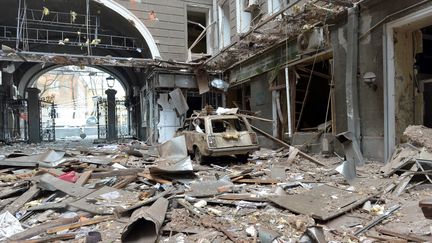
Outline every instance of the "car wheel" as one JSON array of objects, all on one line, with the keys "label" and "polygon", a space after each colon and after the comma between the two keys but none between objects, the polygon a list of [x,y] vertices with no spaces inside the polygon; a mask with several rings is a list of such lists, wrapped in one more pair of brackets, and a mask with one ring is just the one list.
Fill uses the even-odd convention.
[{"label": "car wheel", "polygon": [[237,158],[239,162],[244,163],[246,163],[248,161],[249,155],[250,154],[242,154],[240,155],[236,155]]},{"label": "car wheel", "polygon": [[200,164],[204,163],[204,158],[201,153],[198,147],[195,147],[194,150],[194,158],[197,163]]}]

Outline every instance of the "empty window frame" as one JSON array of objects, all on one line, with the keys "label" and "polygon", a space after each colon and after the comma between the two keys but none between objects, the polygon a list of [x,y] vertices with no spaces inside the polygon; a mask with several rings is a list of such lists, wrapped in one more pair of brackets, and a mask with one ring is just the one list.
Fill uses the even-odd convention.
[{"label": "empty window frame", "polygon": [[218,9],[219,15],[218,19],[219,25],[219,48],[221,49],[229,45],[231,41],[231,36],[230,15],[230,9],[229,2],[230,1],[226,0],[219,4]]},{"label": "empty window frame", "polygon": [[208,24],[208,9],[188,8],[187,13],[187,35],[188,49],[196,42],[192,49],[192,53],[201,53],[203,54],[208,53],[208,36],[209,32],[205,33],[201,38],[200,36],[203,32]]}]

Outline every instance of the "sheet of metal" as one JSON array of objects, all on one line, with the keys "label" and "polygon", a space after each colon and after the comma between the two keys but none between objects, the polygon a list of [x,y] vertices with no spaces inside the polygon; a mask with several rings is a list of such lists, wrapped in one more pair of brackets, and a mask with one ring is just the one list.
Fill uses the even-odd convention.
[{"label": "sheet of metal", "polygon": [[134,211],[129,220],[129,222],[124,229],[121,238],[123,243],[153,243],[157,241],[160,229],[165,218],[166,213],[168,208],[169,201],[164,198],[159,198],[152,206],[147,208],[143,207]]},{"label": "sheet of metal", "polygon": [[172,103],[177,111],[179,115],[181,115],[186,114],[186,113],[189,109],[189,107],[185,98],[182,92],[179,88],[178,88],[169,93],[169,94],[172,100]]}]

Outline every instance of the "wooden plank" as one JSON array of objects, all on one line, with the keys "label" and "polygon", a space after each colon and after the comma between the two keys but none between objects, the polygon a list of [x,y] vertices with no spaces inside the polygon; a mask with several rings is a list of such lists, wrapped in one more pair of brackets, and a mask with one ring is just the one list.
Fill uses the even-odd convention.
[{"label": "wooden plank", "polygon": [[26,240],[10,241],[7,243],[40,243],[57,241],[64,240],[68,240],[73,239],[77,236],[76,235],[75,233],[67,233],[69,234],[65,234],[53,235],[40,238],[31,240]]},{"label": "wooden plank", "polygon": [[100,223],[106,221],[108,221],[114,219],[114,217],[112,216],[104,216],[100,217],[97,217],[83,221],[66,225],[59,226],[48,229],[46,231],[47,234],[53,234],[61,231],[74,229],[79,228],[83,226],[87,226]]},{"label": "wooden plank", "polygon": [[145,206],[156,201],[156,200],[169,194],[174,193],[174,190],[171,189],[158,194],[154,196],[136,204],[127,208],[123,209],[120,209],[116,212],[120,215],[134,210],[143,206]]},{"label": "wooden plank", "polygon": [[289,156],[287,160],[287,163],[290,164],[294,161],[300,151],[300,150],[294,147],[292,147],[291,149],[290,147],[290,151]]},{"label": "wooden plank", "polygon": [[145,178],[149,180],[157,182],[161,184],[172,184],[172,182],[168,180],[158,177],[149,173],[138,173],[138,176],[140,176]]},{"label": "wooden plank", "polygon": [[49,174],[44,174],[39,180],[39,186],[46,190],[54,191],[57,190],[61,191],[69,195],[77,197],[82,197],[89,194],[95,190],[88,189],[80,186],[73,183],[62,180],[55,177]]},{"label": "wooden plank", "polygon": [[24,240],[38,235],[46,231],[47,229],[76,222],[79,220],[80,216],[88,216],[88,214],[84,214],[86,215],[81,215],[70,218],[60,218],[50,221],[46,223],[43,223],[39,225],[29,228],[22,232],[16,234],[10,237],[9,238],[9,239],[14,240]]},{"label": "wooden plank", "polygon": [[79,179],[77,180],[75,184],[80,185],[78,186],[82,186],[85,185],[90,178],[93,172],[93,170],[88,170],[90,171],[86,171],[80,175]]},{"label": "wooden plank", "polygon": [[127,169],[115,170],[108,172],[92,173],[91,177],[89,178],[94,179],[100,179],[108,177],[119,176],[127,176],[136,175],[144,170],[145,169],[139,169],[134,168],[130,169]]},{"label": "wooden plank", "polygon": [[8,205],[4,210],[4,211],[8,211],[13,215],[22,207],[23,207],[25,203],[26,203],[36,196],[40,191],[40,189],[36,186],[38,185],[33,185],[32,187],[15,200],[14,201],[14,202]]},{"label": "wooden plank", "polygon": [[14,196],[15,196],[20,193],[23,193],[28,190],[29,186],[30,185],[26,182],[23,182],[18,185],[8,189],[4,190],[4,189],[0,191],[0,199],[3,199],[8,198]]},{"label": "wooden plank", "polygon": [[257,202],[265,202],[269,201],[265,198],[255,196],[257,195],[251,194],[224,194],[217,196],[218,199],[227,200],[239,200]]},{"label": "wooden plank", "polygon": [[120,189],[124,188],[126,186],[132,182],[136,180],[137,176],[138,175],[131,175],[133,176],[128,176],[117,183],[113,186],[113,188]]},{"label": "wooden plank", "polygon": [[5,198],[7,199],[0,200],[0,210],[2,209],[11,203],[19,197],[11,197],[9,198]]},{"label": "wooden plank", "polygon": [[410,173],[413,172],[418,171],[418,169],[417,164],[413,164],[409,171],[403,173],[400,177],[398,185],[397,185],[392,194],[392,195],[397,197],[398,196],[401,194],[402,194],[406,187],[414,176],[414,173]]},{"label": "wooden plank", "polygon": [[[260,129],[252,125],[250,125],[254,130],[268,138],[276,142],[289,149],[292,147],[292,146],[279,139],[276,138]],[[326,167],[327,165],[324,164],[318,160],[299,150],[298,154],[303,157],[312,162],[318,165]]]},{"label": "wooden plank", "polygon": [[413,234],[405,234],[393,231],[388,229],[382,228],[378,228],[377,231],[382,234],[393,236],[410,241],[417,242],[431,242],[431,237],[425,237]]},{"label": "wooden plank", "polygon": [[251,179],[241,179],[234,181],[237,183],[255,184],[276,184],[280,182],[280,180],[274,179],[268,179],[255,178]]}]

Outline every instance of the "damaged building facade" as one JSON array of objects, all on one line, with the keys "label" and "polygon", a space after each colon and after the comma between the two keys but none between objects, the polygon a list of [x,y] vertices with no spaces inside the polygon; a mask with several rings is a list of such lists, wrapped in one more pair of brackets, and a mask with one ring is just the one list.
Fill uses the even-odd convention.
[{"label": "damaged building facade", "polygon": [[[229,44],[206,62],[213,69],[222,69],[230,85],[226,100],[227,106],[253,111],[263,117],[274,120],[272,125],[258,121],[256,125],[275,136],[314,152],[340,152],[340,147],[334,136],[348,130],[366,158],[379,161],[387,161],[398,143],[403,142],[402,132],[410,125],[420,125],[429,126],[427,56],[427,19],[430,11],[428,1],[405,1],[401,2],[364,0],[357,3],[353,1],[294,1],[279,2],[275,11],[269,1],[258,1],[252,6],[247,7],[231,3],[230,28],[232,35]],[[258,21],[244,28],[243,20],[250,17]]]},{"label": "damaged building facade", "polygon": [[[114,140],[121,136],[131,136],[154,142],[160,142],[172,137],[175,129],[179,127],[186,114],[179,113],[172,105],[163,103],[166,96],[177,88],[181,89],[181,97],[189,104],[190,108],[199,110],[205,105],[222,106],[223,101],[221,92],[204,94],[210,88],[199,89],[196,74],[200,69],[197,64],[190,64],[186,62],[207,56],[217,49],[217,44],[212,37],[216,34],[214,21],[213,4],[212,0],[192,1],[104,1],[20,1],[8,1],[7,13],[2,14],[2,89],[1,140],[7,142],[22,141],[37,142],[54,139],[56,130],[55,120],[59,118],[58,109],[64,109],[47,97],[41,97],[44,92],[36,85],[42,76],[57,72],[68,73],[77,72],[91,81],[100,73],[104,73],[103,84],[98,84],[107,91],[94,97],[94,111],[88,112],[89,120],[97,120],[97,138]],[[118,106],[124,106],[127,111],[127,132],[120,133],[119,113]],[[120,83],[126,96],[121,98],[110,83],[114,80]],[[76,95],[71,113],[79,113],[79,95]],[[86,125],[73,129],[78,134],[95,129]],[[215,79],[221,75],[204,72],[205,78]],[[72,70],[71,65],[78,66],[81,70]],[[89,71],[85,68],[96,68],[97,72]],[[66,124],[65,130],[70,128],[74,124]],[[55,79],[51,84],[55,85]]]},{"label": "damaged building facade", "polygon": [[432,2],[426,0],[74,0],[2,0],[0,12],[0,230],[0,242],[212,242],[255,243],[310,242],[432,242],[432,112],[432,95],[429,47],[432,39]]},{"label": "damaged building facade", "polygon": [[[90,1],[88,7],[93,11],[86,15],[86,4],[64,2],[71,10],[65,13],[60,10],[62,3],[10,2],[16,11],[4,15],[2,45],[2,122],[1,137],[3,141],[23,140],[38,142],[44,132],[41,124],[38,92],[33,85],[36,79],[50,70],[69,65],[97,67],[121,82],[127,95],[120,98],[128,111],[128,135],[155,143],[169,140],[186,117],[207,105],[233,107],[256,114],[273,122],[253,121],[254,125],[276,137],[314,152],[332,153],[342,148],[335,139],[335,135],[346,131],[350,132],[366,158],[381,161],[388,159],[394,148],[402,139],[402,133],[408,125],[430,125],[428,91],[427,57],[428,45],[427,21],[429,10],[427,1],[392,4],[387,1],[293,1],[218,1]],[[100,120],[105,120],[103,138],[114,139],[118,137],[115,116],[108,115],[109,107],[104,107]],[[221,90],[212,87],[212,80],[230,84]],[[112,92],[103,99],[116,98]],[[87,16],[90,26],[84,25]],[[263,139],[262,144],[272,146]]]}]

